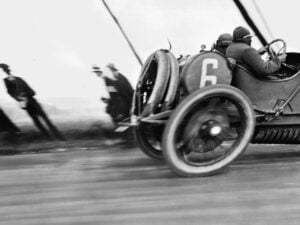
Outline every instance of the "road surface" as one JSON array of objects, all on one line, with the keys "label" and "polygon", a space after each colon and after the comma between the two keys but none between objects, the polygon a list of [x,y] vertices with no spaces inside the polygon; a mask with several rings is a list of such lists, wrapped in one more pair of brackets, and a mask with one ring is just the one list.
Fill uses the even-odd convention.
[{"label": "road surface", "polygon": [[127,148],[108,146],[55,148],[37,153],[24,152],[16,154],[0,156],[0,224],[37,225],[74,224],[126,224],[130,225],[179,224],[231,225],[236,224],[270,224],[274,225],[300,224],[300,151],[299,146],[251,145],[242,157],[222,173],[215,176],[200,178],[182,178],[177,176],[163,163],[156,162],[146,156],[135,147]]}]

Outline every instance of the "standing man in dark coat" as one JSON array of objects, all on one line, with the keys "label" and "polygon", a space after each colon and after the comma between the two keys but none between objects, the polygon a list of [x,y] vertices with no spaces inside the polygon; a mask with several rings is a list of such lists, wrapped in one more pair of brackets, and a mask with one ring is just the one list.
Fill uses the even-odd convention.
[{"label": "standing man in dark coat", "polygon": [[51,136],[40,120],[43,119],[57,139],[63,140],[63,138],[60,133],[52,123],[40,105],[35,98],[35,92],[22,78],[12,75],[9,66],[6,64],[0,64],[0,68],[8,75],[4,80],[5,85],[10,96],[14,98],[19,104],[22,109],[26,110],[32,119],[37,128],[46,136],[51,137]]},{"label": "standing man in dark coat", "polygon": [[262,76],[266,76],[271,74],[277,71],[281,68],[281,62],[284,62],[286,58],[286,54],[281,55],[274,59],[266,61],[263,60],[259,51],[251,47],[252,37],[248,29],[241,26],[238,27],[233,30],[233,41],[229,46],[226,51],[226,56],[235,59],[239,64],[243,65],[252,71],[257,75]]}]

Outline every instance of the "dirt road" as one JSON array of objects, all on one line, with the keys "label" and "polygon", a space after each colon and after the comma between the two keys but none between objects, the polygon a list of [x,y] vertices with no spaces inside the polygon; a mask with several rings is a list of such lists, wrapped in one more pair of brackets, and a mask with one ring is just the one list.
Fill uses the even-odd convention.
[{"label": "dirt road", "polygon": [[213,224],[250,224],[299,224],[300,220],[300,148],[295,146],[251,145],[243,156],[223,173],[210,177],[186,179],[175,176],[164,163],[155,162],[135,148],[126,149],[117,147],[57,148],[36,154],[30,153],[0,156],[0,224],[31,224],[43,225],[50,224],[119,224],[138,225],[145,224],[149,225],[160,224]]}]

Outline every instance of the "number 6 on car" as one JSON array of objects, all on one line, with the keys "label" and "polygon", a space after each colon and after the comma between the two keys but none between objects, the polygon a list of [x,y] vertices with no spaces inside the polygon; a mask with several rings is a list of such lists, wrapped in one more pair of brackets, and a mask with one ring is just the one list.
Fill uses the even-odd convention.
[{"label": "number 6 on car", "polygon": [[213,69],[217,69],[218,67],[218,60],[214,58],[207,58],[203,60],[202,65],[201,75],[200,82],[200,88],[205,87],[207,82],[210,82],[210,85],[214,85],[217,84],[217,76],[213,75],[209,75],[207,74],[208,66],[211,65]]},{"label": "number 6 on car", "polygon": [[184,67],[182,72],[183,84],[183,89],[186,94],[192,93],[200,88],[207,86],[219,84],[230,84],[232,77],[231,70],[229,67],[228,62],[224,57],[219,54],[210,52],[206,52],[205,54],[199,54],[194,56],[190,58]]}]

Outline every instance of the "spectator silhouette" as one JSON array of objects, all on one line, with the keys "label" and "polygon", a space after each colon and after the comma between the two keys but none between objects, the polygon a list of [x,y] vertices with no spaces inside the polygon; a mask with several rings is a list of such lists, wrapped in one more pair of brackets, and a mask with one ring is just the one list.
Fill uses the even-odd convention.
[{"label": "spectator silhouette", "polygon": [[116,124],[124,120],[130,116],[131,103],[133,95],[133,89],[131,85],[125,76],[118,71],[114,64],[110,63],[106,66],[105,73],[99,67],[95,66],[93,68],[96,75],[104,79],[109,95],[109,99],[102,99],[107,105],[106,112],[111,116],[114,123]]},{"label": "spectator silhouette", "polygon": [[6,64],[0,64],[0,68],[8,75],[4,80],[5,85],[10,96],[14,98],[19,104],[22,109],[26,110],[29,115],[32,119],[37,128],[47,137],[51,137],[50,133],[45,127],[41,121],[42,118],[57,139],[63,140],[62,136],[55,126],[52,123],[44,111],[41,106],[35,98],[35,92],[22,78],[12,75],[9,66]]}]

